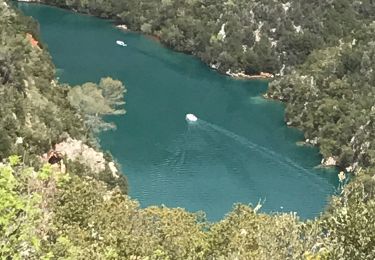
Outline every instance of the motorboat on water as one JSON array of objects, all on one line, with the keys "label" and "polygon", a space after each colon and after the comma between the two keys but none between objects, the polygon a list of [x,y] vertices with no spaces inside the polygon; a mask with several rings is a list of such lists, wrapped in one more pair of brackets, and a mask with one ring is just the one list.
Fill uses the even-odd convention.
[{"label": "motorboat on water", "polygon": [[117,44],[121,46],[125,47],[128,45],[126,43],[120,40],[117,40],[116,43]]},{"label": "motorboat on water", "polygon": [[188,115],[187,113],[185,119],[189,122],[195,122],[199,119],[193,114],[189,113]]}]

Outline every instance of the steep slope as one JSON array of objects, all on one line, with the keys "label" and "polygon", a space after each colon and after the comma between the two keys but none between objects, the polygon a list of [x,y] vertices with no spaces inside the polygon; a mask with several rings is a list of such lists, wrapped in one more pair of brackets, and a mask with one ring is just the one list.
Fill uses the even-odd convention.
[{"label": "steep slope", "polygon": [[[120,180],[111,177],[111,173],[99,175],[81,160],[73,160],[75,149],[65,151],[66,147],[88,150],[93,153],[98,153],[89,130],[92,114],[81,100],[90,102],[91,98],[81,99],[77,97],[86,88],[95,89],[94,94],[103,102],[102,113],[114,112],[109,104],[114,103],[118,96],[107,103],[101,100],[108,87],[123,91],[120,82],[105,80],[108,84],[79,86],[73,90],[54,81],[53,67],[47,54],[27,33],[37,39],[37,33],[32,21],[20,15],[0,0],[0,96],[1,100],[0,113],[1,158],[0,169],[0,257],[6,259],[331,259],[375,259],[375,180],[370,171],[359,171],[356,179],[344,188],[340,187],[340,196],[334,197],[323,216],[313,221],[301,222],[295,214],[269,215],[259,213],[260,204],[253,209],[239,204],[220,222],[213,224],[206,223],[203,215],[189,213],[181,209],[170,209],[163,207],[140,208],[138,203],[128,198],[119,188]],[[314,123],[322,114],[333,115],[332,111],[341,109],[354,114],[350,119],[356,119],[354,111],[361,111],[358,128],[369,134],[354,139],[353,143],[369,140],[371,122],[361,127],[362,123],[371,118],[367,98],[362,105],[361,99],[367,91],[370,100],[373,77],[371,62],[373,43],[364,41],[358,48],[345,44],[340,48],[335,47],[317,52],[310,57],[307,63],[282,82],[275,82],[271,89],[276,97],[288,100],[296,107],[301,103],[292,103],[306,95],[317,92],[319,98],[315,100],[321,108],[319,114],[312,116]],[[66,152],[67,170],[60,164],[49,164],[40,159],[41,154],[53,148]],[[359,109],[347,109],[340,103],[336,109],[323,110],[336,101],[327,102],[321,98],[340,97],[352,106],[358,104]],[[357,83],[366,85],[356,91],[349,87],[336,89],[334,82],[339,81],[338,86]],[[301,123],[291,107],[287,119],[298,127]],[[336,117],[328,118],[339,125],[342,119],[340,113]],[[290,85],[296,89],[296,97],[289,89]],[[327,75],[332,69],[335,73],[333,79]],[[339,131],[335,138],[345,136]],[[345,184],[341,173],[341,185]],[[22,156],[7,156],[13,153]],[[320,136],[322,132],[311,132]],[[346,55],[350,62],[344,62]],[[325,89],[332,86],[332,91]],[[304,108],[300,107],[304,116]],[[37,167],[29,167],[30,163]],[[358,64],[353,67],[347,65]]]},{"label": "steep slope", "polygon": [[[55,79],[54,67],[48,54],[37,41],[38,35],[36,22],[19,14],[5,2],[1,0],[0,7],[0,21],[1,27],[0,40],[1,44],[0,51],[0,160],[14,154],[20,155],[25,163],[38,166],[51,157],[51,152],[62,152],[54,151],[57,144],[71,138],[82,143],[80,157],[71,157],[66,151],[56,160],[65,159],[65,166],[71,171],[77,172],[85,169],[84,175],[89,175],[104,180],[114,185],[119,184],[126,191],[126,181],[123,175],[112,174],[109,164],[112,158],[97,150],[94,136],[91,130],[91,126],[86,119],[88,114],[73,106],[69,101],[68,96],[72,96],[71,87],[59,84]],[[102,159],[103,167],[93,170],[92,163],[96,163],[95,159],[98,155]],[[91,158],[87,158],[87,153],[92,147]],[[98,101],[102,97],[99,92]],[[101,120],[96,120],[98,125]],[[86,158],[81,157],[85,154]]]}]

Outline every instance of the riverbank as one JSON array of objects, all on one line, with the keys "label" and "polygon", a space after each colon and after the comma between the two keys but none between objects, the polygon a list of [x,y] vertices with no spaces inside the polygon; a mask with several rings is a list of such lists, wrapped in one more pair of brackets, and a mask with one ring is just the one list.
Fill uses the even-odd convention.
[{"label": "riverbank", "polygon": [[195,56],[208,66],[216,70],[221,74],[226,75],[235,79],[258,80],[272,80],[275,76],[274,74],[267,72],[260,71],[259,74],[246,74],[243,70],[233,67],[229,69],[223,69],[219,66],[214,66],[212,62],[204,58],[197,52],[193,50],[183,50],[177,47],[167,43],[166,39],[157,34],[148,33],[144,31],[140,28],[135,29],[134,26],[124,23],[118,14],[112,13],[106,13],[105,15],[101,15],[94,13],[88,8],[84,9],[80,9],[73,6],[69,6],[66,4],[60,4],[48,1],[49,0],[16,0],[19,2],[23,2],[40,4],[44,4],[61,8],[80,13],[90,15],[104,19],[109,19],[114,21],[113,23],[115,27],[121,30],[126,31],[130,31],[143,34],[163,44],[168,48],[170,48],[176,51]]},{"label": "riverbank", "polygon": [[[193,212],[201,209],[206,211],[210,220],[217,221],[238,201],[257,202],[260,196],[274,197],[263,208],[265,212],[277,210],[297,210],[304,219],[312,216],[323,207],[337,180],[334,171],[314,170],[314,166],[321,162],[316,149],[306,149],[295,146],[294,141],[302,135],[298,132],[287,128],[282,122],[284,107],[276,102],[262,102],[257,98],[267,87],[267,83],[262,81],[233,80],[213,71],[193,56],[174,52],[138,33],[130,33],[124,36],[108,21],[44,6],[25,6],[24,11],[40,20],[43,37],[55,62],[64,70],[61,81],[69,83],[79,82],[103,75],[112,75],[127,84],[128,92],[125,118],[116,120],[117,130],[100,134],[101,146],[112,154],[124,168],[132,189],[131,197],[138,198],[143,206],[162,204],[184,207]],[[298,193],[309,194],[318,182],[321,192],[312,197],[308,207],[291,197],[284,188]],[[195,127],[186,124],[185,115],[190,112],[200,117]],[[249,183],[237,179],[246,179],[250,172],[255,183],[267,183],[249,189]],[[116,39],[122,39],[128,43],[128,48],[118,48],[115,44]],[[289,183],[276,191],[270,188],[276,183]],[[215,199],[224,190],[229,195],[220,202]],[[76,48],[69,43],[72,37],[84,47]],[[220,188],[205,192],[207,185]],[[273,175],[271,180],[264,177],[265,172]],[[294,177],[302,171],[306,171],[299,179]],[[85,67],[83,71],[76,73],[77,69]],[[55,35],[65,35],[70,37],[61,38]],[[96,36],[96,41],[92,43],[92,35]],[[213,178],[213,171],[220,179]],[[60,17],[65,17],[62,24]]]},{"label": "riverbank", "polygon": [[[221,194],[213,197],[221,206],[224,199],[233,194],[222,189],[234,183],[235,192],[242,190],[239,186],[243,184],[245,189],[252,190],[259,187],[280,192],[280,196],[267,196],[267,203],[253,207],[238,204],[219,222],[209,223],[203,213],[193,214],[179,208],[169,208],[165,206],[140,207],[139,203],[96,179],[83,176],[84,168],[79,167],[73,172],[68,168],[68,174],[52,172],[48,164],[38,169],[25,165],[20,157],[12,156],[0,163],[0,187],[3,194],[0,205],[3,212],[10,213],[2,216],[3,223],[0,227],[0,239],[6,247],[0,247],[0,255],[6,258],[48,259],[52,258],[71,259],[142,259],[146,258],[185,259],[228,259],[232,258],[255,259],[293,259],[304,258],[351,259],[356,256],[361,259],[375,259],[374,247],[375,235],[372,231],[375,222],[374,193],[374,178],[363,178],[363,183],[357,179],[346,186],[341,176],[339,189],[340,197],[333,197],[326,211],[315,219],[307,222],[301,221],[296,213],[279,214],[281,213],[264,214],[260,212],[273,198],[287,195],[301,202],[304,207],[311,205],[309,199],[316,200],[322,189],[321,180],[327,177],[312,179],[314,174],[293,174],[291,181],[300,180],[299,185],[284,179],[282,183],[276,179],[273,187],[254,183],[253,175],[259,172],[252,167],[237,183],[233,177],[221,187],[213,182],[224,176],[217,171],[232,167],[216,167],[224,158],[218,156],[215,168],[208,171],[212,179],[201,181],[201,175],[194,176],[194,180],[205,185],[201,190],[195,184],[191,192],[205,191],[203,196],[197,196],[200,201],[217,188]],[[59,88],[45,83],[53,79],[53,68],[47,81],[38,82],[43,72],[37,74],[35,87],[40,88],[41,93],[22,105],[15,95],[15,86],[23,86],[23,73],[32,72],[50,63],[36,58],[22,31],[18,41],[13,40],[19,29],[7,30],[9,26],[15,25],[15,17],[3,8],[0,0],[0,17],[5,18],[3,35],[6,47],[2,51],[16,51],[15,59],[3,62],[17,68],[21,61],[26,69],[10,71],[17,83],[11,82],[4,87],[5,95],[0,92],[7,127],[12,122],[12,128],[1,128],[1,143],[7,145],[13,143],[15,136],[25,130],[25,141],[32,145],[25,146],[26,151],[38,153],[35,149],[52,139],[45,137],[61,129],[68,131],[80,124],[78,120],[69,120],[65,127],[65,118],[75,111],[66,106],[64,92],[58,92]],[[102,49],[105,36],[117,35],[110,27],[92,18],[61,12],[59,17],[57,10],[34,10],[29,6],[26,11],[42,19],[49,26],[43,27],[43,38],[57,62],[62,55],[71,69],[69,74],[85,78],[86,69],[94,69],[88,77],[96,77],[109,66],[107,58],[113,61],[112,50],[118,57],[127,52],[126,48],[111,48],[112,40]],[[244,97],[244,88],[204,88],[203,84],[186,84],[180,78],[173,84],[170,93],[181,87],[184,92],[181,99],[167,97],[165,102],[151,103],[145,114],[156,113],[158,121],[165,120],[165,108],[181,108],[186,100],[196,101],[200,104],[215,105],[221,109],[213,109],[215,115],[230,114],[222,122],[227,123],[235,119],[255,121],[236,113],[237,107],[246,102],[239,102],[238,97]],[[138,141],[158,132],[159,123],[152,122],[150,128],[143,125],[149,120],[142,120],[136,113],[142,111],[142,105],[137,104],[132,108],[135,95],[140,88],[134,88],[128,93],[132,95],[125,129],[134,126],[130,140],[144,128],[145,132]],[[159,81],[137,76],[128,86],[144,81],[151,91],[140,92],[141,104],[147,105],[156,100],[163,90],[155,87]],[[89,19],[98,41],[95,52],[91,50],[92,37],[82,37],[86,32],[76,26],[82,20]],[[122,60],[118,64],[131,65],[122,71],[129,80],[138,69],[132,61]],[[146,147],[119,145],[121,151],[145,150],[147,155],[153,146],[146,140]],[[148,162],[152,167],[145,172],[155,172],[155,161],[136,156],[143,170]],[[19,127],[19,123],[24,121],[22,111],[31,112],[27,116],[36,128]],[[180,111],[168,126],[183,125],[182,130],[186,130]],[[72,55],[65,49],[72,38],[82,44],[73,46],[77,52]],[[178,191],[170,193],[176,198],[187,189],[188,182],[182,181]],[[211,84],[214,77],[221,78],[225,83],[240,84],[245,82],[227,80],[208,72],[212,77],[204,83]],[[229,105],[214,97],[219,92],[233,102]],[[179,174],[171,174],[179,179],[190,175],[193,171],[184,171]],[[70,25],[75,37],[58,37],[67,34],[66,27]],[[264,177],[271,179],[277,178],[286,173],[278,168],[278,174]],[[61,23],[58,29],[45,19],[47,15],[57,23]],[[241,154],[230,153],[228,159],[241,160]],[[262,113],[271,104],[253,106]],[[85,70],[75,69],[75,63],[85,62]],[[168,51],[156,46],[155,57]],[[138,171],[142,184],[150,178]],[[55,49],[55,44],[48,44],[51,34],[59,47]],[[247,116],[260,115],[256,111],[249,109]],[[185,96],[192,93],[199,97],[191,100]],[[292,189],[302,189],[303,196],[299,196]],[[84,57],[101,56],[94,62]],[[117,145],[123,138],[111,138]],[[168,191],[173,185],[168,184],[162,191]],[[193,65],[200,65],[188,57],[182,57],[191,61]],[[26,93],[35,96],[35,88]],[[190,154],[183,151],[183,161]],[[149,102],[144,99],[145,94],[150,94]],[[97,31],[101,29],[108,31],[102,35]],[[163,138],[156,136],[158,146]],[[95,69],[104,64],[99,74]],[[193,149],[191,154],[196,155],[200,151]],[[47,101],[53,102],[44,106],[40,104]],[[306,186],[313,188],[311,193],[306,190]],[[155,198],[163,197],[163,193],[158,193]],[[22,139],[15,142],[22,147]],[[185,88],[194,86],[196,91]],[[20,93],[21,100],[27,96]],[[30,110],[32,101],[36,106]],[[171,104],[176,99],[178,106]],[[153,158],[158,162],[159,154]],[[174,65],[173,70],[182,68]],[[207,161],[206,152],[202,158]],[[275,126],[279,126],[281,122],[277,121]],[[267,127],[273,131],[276,127]],[[206,145],[197,145],[200,149]],[[127,171],[132,167],[128,163]],[[197,82],[202,83],[201,76]],[[263,124],[252,124],[257,127]],[[286,198],[283,202],[290,203]],[[155,66],[157,70],[162,66]]]},{"label": "riverbank", "polygon": [[[223,72],[216,67],[211,65],[210,67],[215,70],[221,74],[223,74],[235,79],[256,80],[261,80],[270,81],[274,79],[275,78],[273,74],[267,73],[263,73],[263,72],[258,75],[248,75],[243,72],[231,72],[231,70],[229,70],[225,72]],[[122,23],[119,21],[114,21],[113,25],[117,27],[119,29],[125,31],[130,31],[131,29],[126,24]],[[158,37],[143,33],[138,31],[138,33],[140,33],[152,38],[153,39],[159,42],[162,40]],[[27,2],[34,3],[39,3],[46,4],[45,1],[44,1],[32,0],[34,1],[29,1]],[[56,6],[65,9],[70,10],[72,9],[65,6]],[[279,100],[283,102],[287,101],[281,98],[276,98]],[[292,126],[288,123],[290,122],[286,122],[287,126]],[[93,15],[92,14],[85,12],[82,13],[86,14]],[[275,98],[271,98],[267,96],[268,99],[273,99]],[[316,146],[316,143],[312,145]],[[322,158],[325,160],[328,158]],[[74,10],[75,12],[78,10]]]},{"label": "riverbank", "polygon": [[273,79],[274,77],[274,75],[270,73],[263,72],[259,72],[261,73],[257,75],[249,75],[244,72],[231,72],[229,69],[225,74],[233,78],[238,79],[246,79],[251,80],[255,79],[257,80],[261,79],[262,80],[266,80],[268,81]]},{"label": "riverbank", "polygon": [[[219,73],[225,75],[226,75],[234,79],[249,80],[265,80],[269,81],[273,79],[275,77],[273,74],[265,72],[260,72],[260,74],[250,75],[249,75],[242,71],[240,72],[232,72],[231,69],[225,72],[220,71],[216,65],[212,64],[205,64],[209,66],[209,67],[215,70]],[[115,27],[125,32],[130,32],[129,27],[125,24],[114,24]],[[137,33],[141,33],[150,38],[160,43],[162,43],[161,38],[155,35],[145,34],[146,33],[136,31]],[[192,55],[196,57],[197,56],[191,53],[185,53],[191,55]]]}]

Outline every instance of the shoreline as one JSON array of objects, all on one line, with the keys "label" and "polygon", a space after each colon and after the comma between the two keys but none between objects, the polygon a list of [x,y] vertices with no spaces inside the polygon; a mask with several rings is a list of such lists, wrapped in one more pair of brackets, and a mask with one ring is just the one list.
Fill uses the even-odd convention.
[{"label": "shoreline", "polygon": [[[124,32],[131,32],[138,33],[144,36],[156,41],[160,43],[165,47],[176,52],[180,52],[163,44],[159,37],[152,35],[146,34],[140,31],[134,31],[129,29],[127,25],[117,20],[117,21],[110,17],[105,18],[97,16],[88,12],[82,12],[75,9],[64,6],[54,5],[46,3],[42,0],[17,0],[16,2],[32,4],[38,4],[58,8],[80,14],[87,15],[101,19],[110,21],[114,27]],[[268,82],[278,77],[270,73],[262,72],[257,75],[248,75],[243,72],[232,72],[229,70],[225,72],[221,71],[213,64],[209,64],[198,57],[192,53],[184,53],[190,55],[191,55],[203,62],[207,66],[220,74],[225,75],[233,79],[238,80],[260,80]],[[323,163],[331,158],[330,157],[326,158],[322,156],[322,160],[318,167],[336,167],[340,169],[338,160],[335,165],[332,165],[329,166]],[[272,97],[266,93],[262,96],[266,99],[270,99],[274,101],[280,101],[285,103],[285,100]],[[298,142],[300,146],[303,143],[310,146],[314,147],[318,147],[320,153],[319,145],[315,144],[311,144],[307,143],[303,140]],[[285,121],[286,126],[295,128],[303,132],[297,127],[292,126]],[[351,168],[353,173],[357,172],[354,166],[350,166],[346,168]]]},{"label": "shoreline", "polygon": [[[216,65],[206,63],[200,59],[204,64],[214,70],[223,75],[229,76],[230,77],[234,79],[245,80],[262,80],[269,81],[275,78],[275,75],[265,72],[260,72],[260,74],[250,75],[249,75],[242,71],[240,72],[231,72],[231,70],[226,71],[228,72],[223,72],[218,69]],[[174,51],[179,52],[181,52],[171,48],[162,43],[162,42],[161,38],[156,35],[148,34],[146,34],[140,31],[134,31],[130,30],[128,26],[126,24],[122,23],[113,23],[113,26],[123,32],[132,32],[141,34],[146,37],[159,43],[163,44],[163,46]],[[185,54],[194,56],[194,57],[199,59],[199,57],[198,57],[192,53],[188,53],[182,52],[180,53],[185,53]]]},{"label": "shoreline", "polygon": [[249,75],[243,72],[232,73],[230,70],[225,73],[225,74],[235,79],[239,79],[256,80],[264,80],[269,81],[275,78],[275,77],[273,74],[265,72],[260,72],[260,74],[254,75]]},{"label": "shoreline", "polygon": [[214,65],[205,62],[193,53],[188,53],[179,51],[165,45],[162,41],[158,36],[149,34],[145,34],[144,32],[131,30],[127,25],[120,21],[116,20],[112,17],[100,17],[95,15],[88,12],[82,12],[72,8],[62,5],[55,5],[49,4],[41,0],[17,0],[16,2],[32,4],[39,4],[59,8],[81,14],[88,15],[101,19],[111,21],[112,25],[116,28],[124,32],[132,32],[142,34],[142,35],[158,42],[159,43],[163,44],[164,47],[177,52],[184,53],[188,55],[191,55],[200,60],[207,66],[221,74],[228,76],[233,79],[242,80],[260,80],[269,81],[275,78],[275,75],[267,72],[260,72],[260,74],[250,75],[246,74],[244,71],[236,72],[231,72],[230,68],[227,72],[225,72],[220,70]]}]

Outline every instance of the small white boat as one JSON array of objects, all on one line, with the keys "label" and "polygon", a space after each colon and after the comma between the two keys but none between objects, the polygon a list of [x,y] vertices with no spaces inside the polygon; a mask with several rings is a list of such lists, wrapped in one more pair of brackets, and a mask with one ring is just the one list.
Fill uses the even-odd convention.
[{"label": "small white boat", "polygon": [[117,44],[121,46],[125,47],[128,45],[126,43],[120,40],[117,40],[116,43]]},{"label": "small white boat", "polygon": [[186,114],[186,117],[185,117],[187,121],[191,122],[195,122],[199,119],[193,114]]}]

